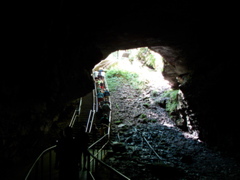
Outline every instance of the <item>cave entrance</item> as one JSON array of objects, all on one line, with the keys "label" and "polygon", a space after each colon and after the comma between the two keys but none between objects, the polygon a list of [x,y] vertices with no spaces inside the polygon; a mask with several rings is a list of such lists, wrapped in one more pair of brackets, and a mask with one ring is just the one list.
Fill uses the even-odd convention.
[{"label": "cave entrance", "polygon": [[[121,117],[116,117],[115,120],[120,123],[119,119],[123,119],[130,124],[133,122],[147,123],[158,122],[164,126],[171,127],[177,126],[185,132],[193,132],[190,122],[187,118],[182,118],[177,111],[180,104],[178,100],[184,96],[179,89],[172,89],[169,81],[164,79],[162,74],[164,67],[163,58],[160,54],[153,51],[146,47],[134,48],[136,49],[119,50],[111,53],[107,58],[103,60],[94,67],[92,71],[96,71],[102,68],[106,71],[105,77],[108,82],[108,88],[113,95],[112,99],[117,108],[117,114],[126,113]],[[190,137],[198,138],[198,132],[194,130],[193,136]],[[123,107],[126,103],[131,105],[131,107]],[[121,98],[117,100],[120,96]]]},{"label": "cave entrance", "polygon": [[137,80],[142,82],[143,83],[147,84],[153,88],[158,88],[163,87],[161,88],[169,89],[170,87],[169,81],[165,80],[162,74],[163,68],[163,58],[160,54],[155,52],[151,50],[147,47],[142,47],[138,48],[123,50],[119,50],[111,53],[107,58],[103,60],[94,67],[93,71],[97,70],[100,68],[102,68],[106,70],[115,71],[129,72],[130,73],[135,74],[139,77],[138,78]]},{"label": "cave entrance", "polygon": [[[165,109],[167,108],[171,110],[173,105],[174,105],[176,109],[176,103],[172,105],[167,102],[168,97],[162,99],[162,95],[167,92],[172,91],[169,81],[165,80],[162,74],[163,68],[163,59],[161,55],[153,51],[146,47],[139,48],[123,50],[119,50],[111,53],[109,56],[94,67],[93,71],[96,71],[103,67],[106,73],[105,75],[108,85],[109,90],[113,96],[111,98],[114,103],[120,111],[126,112],[129,114],[125,119],[129,122],[138,121],[141,123],[155,122],[159,122],[163,125],[170,127],[174,127],[174,122],[168,117],[168,113]],[[132,104],[131,108],[128,107],[127,111],[125,106],[124,108],[124,103]],[[122,97],[119,100],[118,97]],[[168,101],[172,103],[174,101]],[[174,92],[176,97],[176,93]]]}]

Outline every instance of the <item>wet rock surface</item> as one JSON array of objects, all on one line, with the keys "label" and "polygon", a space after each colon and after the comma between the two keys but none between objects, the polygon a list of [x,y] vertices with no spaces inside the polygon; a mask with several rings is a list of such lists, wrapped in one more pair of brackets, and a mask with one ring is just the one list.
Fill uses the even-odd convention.
[{"label": "wet rock surface", "polygon": [[[235,180],[240,179],[240,164],[234,159],[220,152],[210,148],[196,136],[190,133],[184,132],[177,127],[165,111],[157,104],[159,96],[152,96],[150,87],[147,91],[140,91],[132,89],[127,84],[117,91],[111,93],[112,107],[112,146],[113,152],[108,155],[105,162],[118,170],[131,179],[146,180],[169,179],[212,179],[231,179]],[[155,151],[151,150],[144,139],[146,139]],[[158,92],[160,95],[164,88],[159,88]]]}]

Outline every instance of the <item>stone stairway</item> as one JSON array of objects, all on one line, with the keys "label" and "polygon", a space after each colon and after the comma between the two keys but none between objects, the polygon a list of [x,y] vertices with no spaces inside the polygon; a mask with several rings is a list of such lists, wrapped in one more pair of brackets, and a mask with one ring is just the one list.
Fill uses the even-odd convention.
[{"label": "stone stairway", "polygon": [[[82,126],[87,126],[88,117],[89,117],[90,110],[92,110],[93,106],[93,92],[91,92],[86,95],[87,96],[82,97],[82,102],[80,116],[79,114],[74,124],[73,128],[73,132],[74,136],[75,136]],[[89,135],[90,143],[88,144],[92,144],[93,143],[100,138],[101,138],[102,134],[97,131],[92,130],[92,132],[87,135]],[[99,130],[101,127],[95,116],[94,122]],[[99,143],[95,148],[97,148],[103,145],[103,143]]]},{"label": "stone stairway", "polygon": [[81,127],[82,126],[86,126],[87,124],[89,114],[91,109],[92,109],[93,105],[93,96],[92,92],[91,92],[86,95],[87,96],[82,97],[82,103],[81,107],[80,116],[79,114],[74,124],[73,129],[73,130],[74,135]]}]

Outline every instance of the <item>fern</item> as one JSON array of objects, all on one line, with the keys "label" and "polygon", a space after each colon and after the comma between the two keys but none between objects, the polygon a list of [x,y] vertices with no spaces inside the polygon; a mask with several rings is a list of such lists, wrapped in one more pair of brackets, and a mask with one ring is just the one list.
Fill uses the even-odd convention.
[{"label": "fern", "polygon": [[169,99],[166,104],[166,109],[170,114],[175,111],[176,111],[178,104],[178,94],[179,90],[167,90],[169,91],[165,91],[162,95],[161,97],[163,98],[165,97],[169,98]]}]

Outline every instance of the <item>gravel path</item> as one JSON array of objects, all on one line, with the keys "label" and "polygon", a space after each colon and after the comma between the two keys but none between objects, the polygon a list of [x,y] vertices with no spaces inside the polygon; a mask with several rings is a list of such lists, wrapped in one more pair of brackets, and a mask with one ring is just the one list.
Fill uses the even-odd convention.
[{"label": "gravel path", "polygon": [[[208,148],[205,143],[200,141],[197,137],[182,131],[176,127],[174,123],[165,111],[157,103],[159,96],[152,96],[153,92],[161,94],[165,88],[159,87],[157,92],[150,87],[142,91],[133,89],[128,85],[120,86],[117,91],[111,92],[112,108],[112,142],[113,152],[105,159],[106,163],[114,167],[133,180],[147,180],[170,179],[213,180],[219,180],[223,179],[230,180],[240,180],[240,165],[233,158],[225,156],[219,152]],[[159,156],[159,158],[155,155],[153,151],[149,150],[148,145],[143,141],[143,137],[146,138]]]}]

